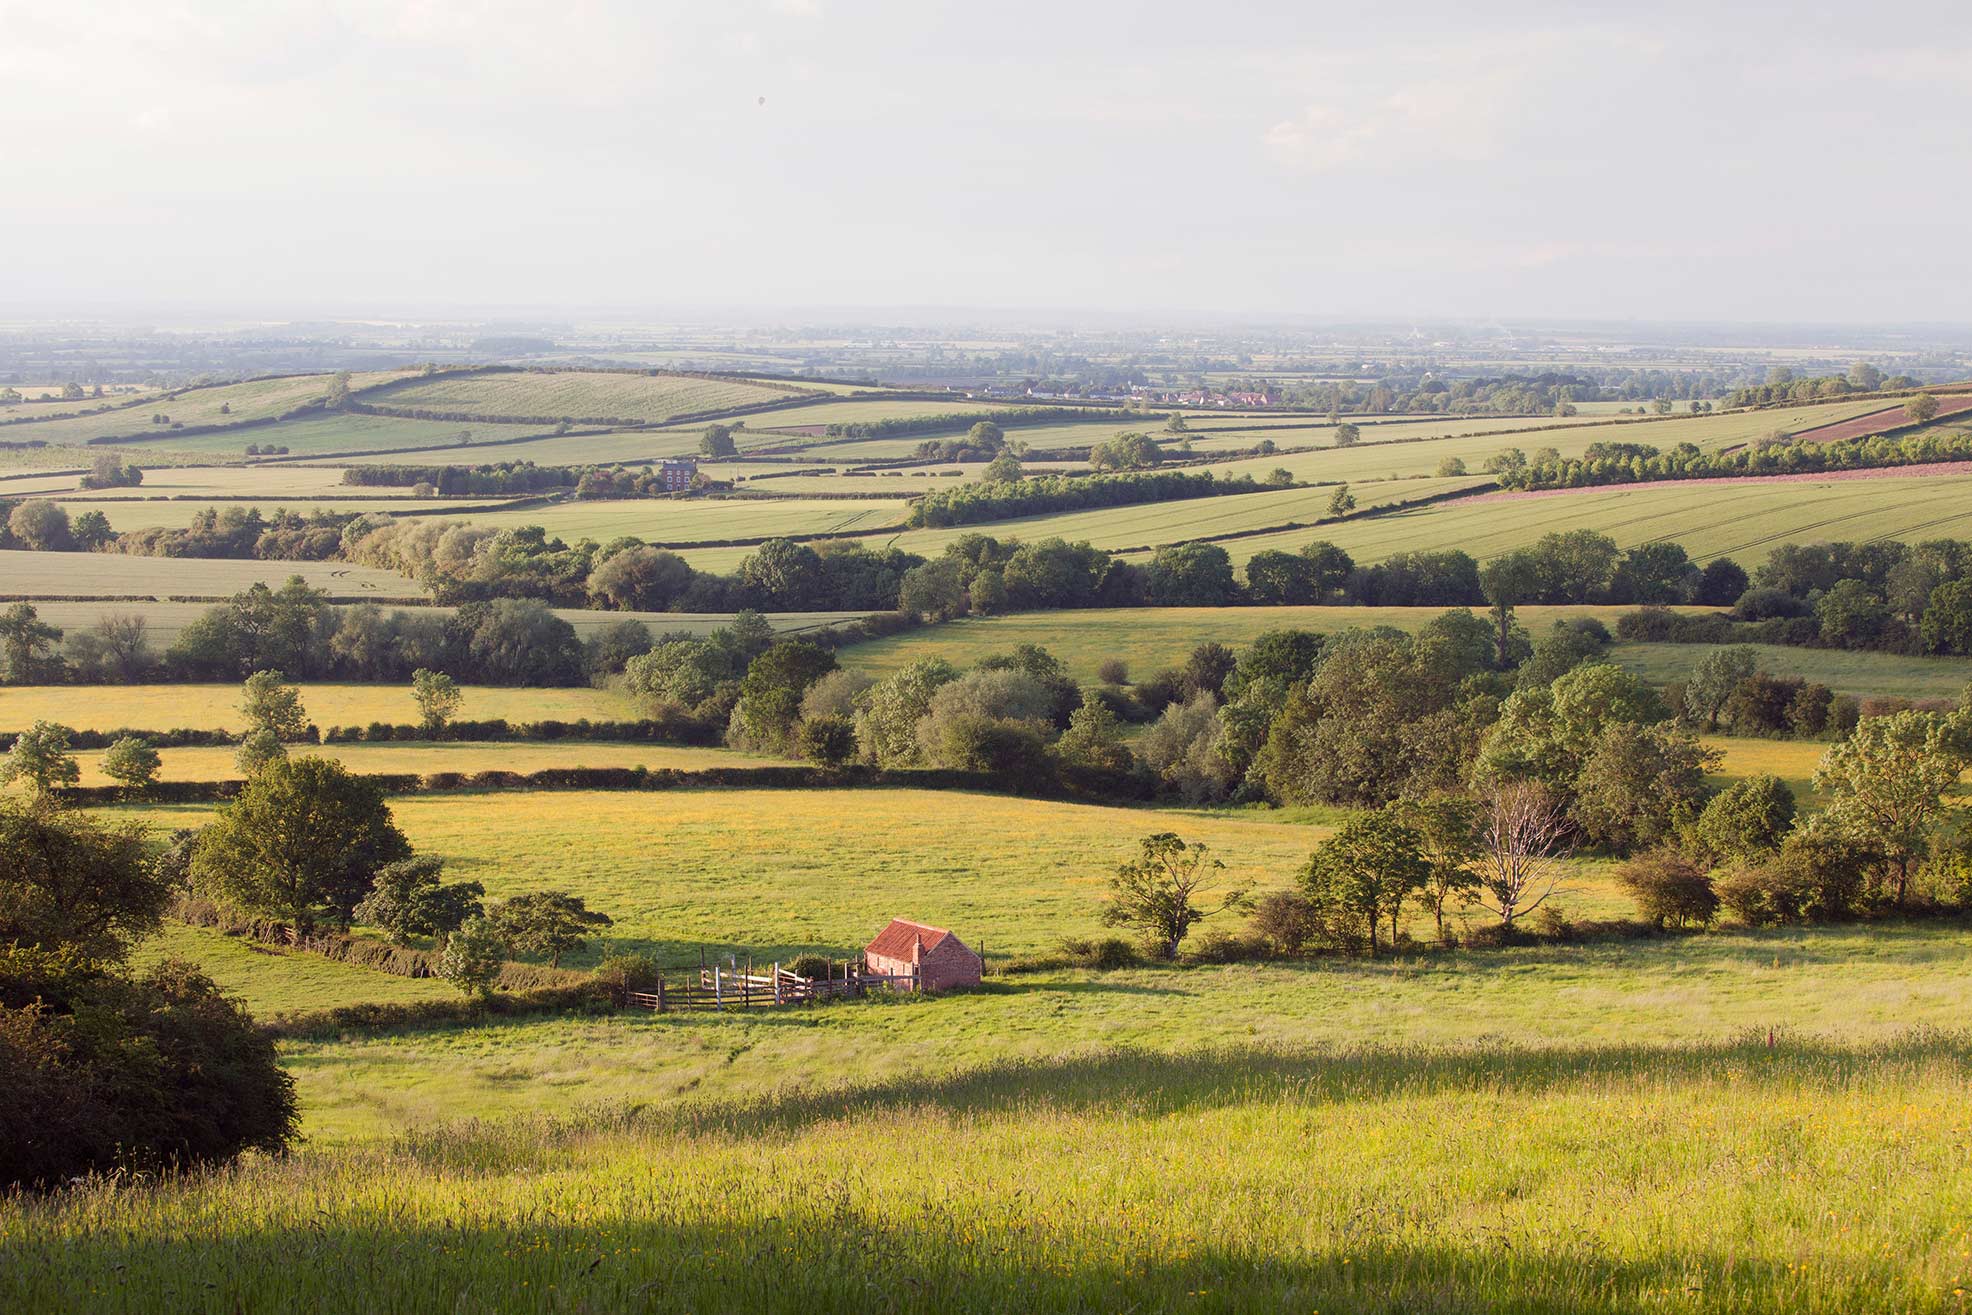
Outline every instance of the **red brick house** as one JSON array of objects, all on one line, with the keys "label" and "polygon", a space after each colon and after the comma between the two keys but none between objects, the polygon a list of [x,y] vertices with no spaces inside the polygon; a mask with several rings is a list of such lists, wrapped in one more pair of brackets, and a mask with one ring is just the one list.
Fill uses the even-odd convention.
[{"label": "red brick house", "polygon": [[865,949],[864,956],[867,972],[898,976],[917,975],[919,989],[933,991],[980,984],[983,968],[982,956],[963,944],[951,931],[896,918]]},{"label": "red brick house", "polygon": [[695,459],[684,458],[662,461],[659,467],[659,473],[666,490],[674,492],[690,490],[697,475],[697,464]]}]

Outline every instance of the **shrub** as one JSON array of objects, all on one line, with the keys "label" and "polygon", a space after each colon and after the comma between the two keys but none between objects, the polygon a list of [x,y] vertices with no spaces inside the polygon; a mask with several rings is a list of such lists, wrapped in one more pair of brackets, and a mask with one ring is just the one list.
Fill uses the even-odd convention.
[{"label": "shrub", "polygon": [[1215,928],[1207,930],[1191,941],[1182,956],[1188,962],[1203,964],[1225,964],[1247,962],[1268,957],[1269,945],[1257,936],[1242,936]]},{"label": "shrub", "polygon": [[505,942],[491,921],[484,917],[476,917],[469,920],[449,938],[438,965],[438,975],[463,993],[483,997],[490,994],[507,950]]},{"label": "shrub", "polygon": [[1277,956],[1297,955],[1318,936],[1319,920],[1315,906],[1306,896],[1296,891],[1274,891],[1259,898],[1250,921],[1253,931]]},{"label": "shrub", "polygon": [[654,991],[661,979],[661,971],[655,960],[646,954],[612,954],[604,958],[594,973],[594,981],[619,1005],[628,993]]},{"label": "shrub", "polygon": [[1809,900],[1808,893],[1801,888],[1796,873],[1772,859],[1743,861],[1729,866],[1715,878],[1714,889],[1723,906],[1751,926],[1770,926],[1803,920]]},{"label": "shrub", "polygon": [[796,957],[789,966],[789,970],[799,976],[812,981],[827,979],[832,971],[832,963],[827,957],[815,954],[804,954]]},{"label": "shrub", "polygon": [[1706,927],[1716,915],[1721,902],[1703,865],[1674,849],[1666,847],[1640,853],[1621,866],[1616,873],[1616,881],[1634,899],[1643,915],[1660,927]]},{"label": "shrub", "polygon": [[1123,685],[1128,683],[1128,666],[1122,659],[1112,657],[1103,660],[1097,667],[1098,680],[1107,685]]},{"label": "shrub", "polygon": [[137,979],[116,976],[75,956],[74,952],[0,948],[0,1108],[18,1134],[0,1138],[0,1183],[47,1187],[81,1174],[122,1170],[152,1171],[221,1162],[249,1149],[283,1151],[298,1133],[293,1081],[278,1065],[272,1041],[257,1030],[243,1009],[188,964],[165,961]]},{"label": "shrub", "polygon": [[1142,962],[1140,951],[1128,941],[1119,937],[1103,937],[1090,939],[1067,938],[1060,943],[1063,954],[1080,966],[1100,970],[1110,970],[1136,966]]}]

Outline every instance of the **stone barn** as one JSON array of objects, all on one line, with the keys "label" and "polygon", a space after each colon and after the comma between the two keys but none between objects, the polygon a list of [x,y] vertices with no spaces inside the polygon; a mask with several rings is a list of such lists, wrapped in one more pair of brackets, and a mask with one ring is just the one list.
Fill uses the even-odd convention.
[{"label": "stone barn", "polygon": [[916,972],[920,989],[933,991],[980,984],[984,959],[948,930],[896,918],[864,950],[867,972],[906,977]]}]

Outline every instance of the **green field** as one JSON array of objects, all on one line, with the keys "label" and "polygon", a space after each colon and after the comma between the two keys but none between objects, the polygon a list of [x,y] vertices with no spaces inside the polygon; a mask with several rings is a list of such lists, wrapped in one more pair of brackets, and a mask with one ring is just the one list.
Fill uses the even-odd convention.
[{"label": "green field", "polygon": [[[544,437],[518,442],[475,442],[462,445],[454,443],[416,453],[350,457],[349,464],[437,464],[468,465],[531,461],[539,465],[574,465],[643,462],[697,453],[702,430],[696,429],[613,431]],[[472,426],[448,426],[455,435],[461,428],[470,428],[476,439],[487,440],[500,436],[504,429],[527,430],[525,426],[491,426],[476,421]]]},{"label": "green field", "polygon": [[1934,538],[1972,535],[1972,476],[1888,476],[1878,478],[1603,487],[1533,497],[1479,500],[1421,508],[1298,531],[1228,540],[1225,545],[1238,561],[1264,550],[1297,550],[1316,537],[1336,542],[1361,562],[1375,562],[1398,552],[1460,548],[1483,560],[1532,543],[1548,532],[1588,528],[1612,536],[1621,547],[1666,540],[1682,543],[1697,561],[1729,556],[1748,568],[1756,567],[1780,544],[1885,538],[1915,543]]},{"label": "green field", "polygon": [[[44,718],[80,729],[237,729],[244,724],[239,712],[240,686],[233,684],[156,684],[142,685],[0,687],[0,730],[18,730]],[[464,699],[458,717],[469,720],[622,720],[637,715],[630,700],[614,692],[590,688],[542,689],[463,685]],[[300,687],[308,719],[318,726],[416,723],[420,718],[408,682],[402,685],[304,684]]]},{"label": "green field", "polygon": [[[352,413],[311,415],[236,432],[218,432],[180,437],[162,434],[155,443],[125,445],[132,459],[147,460],[152,450],[212,457],[243,457],[246,445],[288,447],[290,455],[331,457],[346,453],[415,449],[434,454],[402,459],[464,461],[449,454],[453,449],[466,450],[459,440],[463,434],[495,451],[500,450],[488,440],[521,438],[546,432],[543,426],[485,421],[460,422],[432,421]],[[483,457],[478,460],[505,460]]]},{"label": "green field", "polygon": [[799,396],[799,389],[750,383],[743,380],[674,375],[583,371],[499,372],[447,373],[374,392],[362,400],[375,406],[447,412],[487,419],[515,417],[567,417],[578,421],[623,420],[658,423],[689,414],[746,407]]},{"label": "green field", "polygon": [[[271,419],[324,397],[331,376],[315,374],[262,379],[193,389],[174,397],[161,397],[97,415],[48,420],[2,427],[7,441],[41,440],[53,445],[80,445],[98,437],[142,435],[167,442],[173,437],[171,426],[153,423],[153,414],[166,414],[171,422],[187,426],[240,425]],[[405,375],[401,371],[354,375],[349,382],[353,392]],[[239,443],[257,440],[244,436]]]},{"label": "green field", "polygon": [[[253,464],[146,466],[144,482],[135,488],[104,490],[80,490],[78,475],[48,476],[31,481],[0,482],[0,496],[14,497],[23,491],[57,495],[55,499],[69,504],[193,498],[253,499],[264,506],[301,504],[310,500],[354,495],[408,500],[410,487],[382,486],[356,487],[344,483],[342,465],[257,462]],[[131,458],[142,465],[145,458],[132,452]]]},{"label": "green field", "polygon": [[[968,617],[844,648],[838,657],[845,666],[882,676],[922,657],[941,657],[962,667],[1023,644],[1040,645],[1062,660],[1077,679],[1092,683],[1097,665],[1111,656],[1126,661],[1133,679],[1143,679],[1164,668],[1181,666],[1194,647],[1207,642],[1221,643],[1238,650],[1264,631],[1302,628],[1325,633],[1352,627],[1390,626],[1413,632],[1443,614],[1444,608],[1330,607],[1138,608],[1024,613],[987,617]],[[1595,616],[1612,626],[1624,608],[1610,605],[1568,606],[1531,605],[1517,609],[1517,617],[1534,634],[1547,630],[1556,619]]]},{"label": "green field", "polygon": [[[600,741],[560,740],[508,742],[401,742],[297,746],[292,752],[336,760],[353,772],[375,774],[477,773],[487,771],[531,773],[554,768],[629,768],[688,771],[770,765],[785,761],[725,749]],[[166,781],[208,781],[241,779],[232,746],[163,748],[159,779]],[[77,753],[83,787],[117,784],[101,771],[102,751],[84,750]]]},{"label": "green field", "polygon": [[684,545],[707,540],[780,537],[798,538],[806,535],[880,529],[902,525],[908,506],[902,499],[674,499],[575,500],[517,511],[472,514],[467,520],[497,527],[538,525],[569,541],[590,537],[604,543],[621,535],[635,535],[653,543]]},{"label": "green field", "polygon": [[[1858,697],[1884,696],[1917,699],[1956,699],[1972,682],[1972,659],[1945,657],[1912,657],[1893,654],[1756,645],[1761,668],[1777,676],[1803,678]],[[1717,650],[1714,646],[1698,645],[1621,643],[1612,649],[1611,659],[1656,684],[1685,679],[1700,660]]]},{"label": "green field", "polygon": [[[1967,933],[1939,928],[1715,937],[1607,949],[1503,952],[1482,965],[1444,961],[1047,976],[906,1007],[850,1006],[771,1016],[543,1020],[288,1048],[319,1145],[293,1158],[142,1190],[111,1188],[0,1205],[0,1297],[19,1310],[452,1309],[466,1292],[499,1292],[498,1310],[853,1310],[909,1274],[886,1310],[1269,1310],[1950,1311],[1966,1275],[1965,1037],[1899,1032],[1912,1024],[1955,1025],[1972,999]],[[334,1143],[460,1115],[536,1111],[543,1121],[469,1127],[339,1148]]]},{"label": "green field", "polygon": [[167,920],[162,934],[141,944],[132,960],[140,967],[169,957],[195,962],[227,992],[243,1000],[259,1016],[320,1010],[355,1004],[383,1004],[446,999],[456,994],[448,984],[432,978],[414,979],[335,961],[316,954],[294,951],[227,936],[215,930]]},{"label": "green field", "polygon": [[426,591],[417,583],[393,572],[336,562],[314,562],[142,557],[110,553],[0,551],[0,594],[29,598],[227,598],[259,582],[277,587],[296,574],[337,599],[417,597]]}]

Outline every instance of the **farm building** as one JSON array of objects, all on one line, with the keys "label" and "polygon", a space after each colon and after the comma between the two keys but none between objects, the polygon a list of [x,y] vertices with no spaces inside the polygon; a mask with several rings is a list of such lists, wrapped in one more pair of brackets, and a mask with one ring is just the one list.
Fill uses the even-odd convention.
[{"label": "farm building", "polygon": [[659,473],[667,491],[685,491],[690,489],[697,474],[697,464],[695,459],[685,458],[662,461],[659,467]]},{"label": "farm building", "polygon": [[895,918],[865,949],[864,954],[867,972],[898,976],[916,975],[919,989],[932,991],[980,984],[984,960],[948,930]]}]

